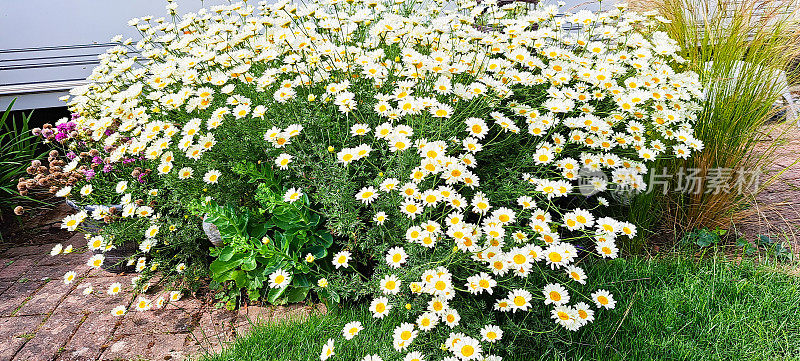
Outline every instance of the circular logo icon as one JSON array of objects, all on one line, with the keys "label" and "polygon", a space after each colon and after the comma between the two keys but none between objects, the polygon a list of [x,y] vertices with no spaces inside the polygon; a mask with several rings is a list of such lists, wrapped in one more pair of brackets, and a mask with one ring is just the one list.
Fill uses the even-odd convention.
[{"label": "circular logo icon", "polygon": [[578,191],[583,195],[587,197],[591,196],[605,190],[608,183],[608,176],[600,170],[591,169],[587,167],[579,169],[577,184]]}]

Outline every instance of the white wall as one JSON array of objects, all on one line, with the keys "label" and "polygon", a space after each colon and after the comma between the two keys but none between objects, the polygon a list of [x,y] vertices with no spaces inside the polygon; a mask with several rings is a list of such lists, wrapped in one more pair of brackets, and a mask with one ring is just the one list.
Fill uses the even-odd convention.
[{"label": "white wall", "polygon": [[[12,98],[8,93],[16,93],[19,98],[15,106],[15,110],[58,106],[63,105],[56,98],[67,93],[63,89],[78,80],[85,79],[97,63],[97,55],[105,51],[109,39],[118,33],[137,39],[137,30],[126,25],[130,18],[148,15],[158,17],[166,15],[165,0],[0,0],[0,72],[0,109],[5,109]],[[180,13],[194,11],[202,7],[229,3],[225,0],[178,0]],[[39,96],[25,95],[35,91]]]},{"label": "white wall", "polygon": [[[97,63],[97,55],[105,51],[109,39],[118,33],[137,39],[137,31],[126,24],[130,18],[148,15],[159,17],[165,15],[166,0],[0,0],[0,74],[0,109],[5,109],[14,96],[18,97],[14,110],[61,106],[57,98],[66,94],[66,90],[87,77]],[[228,0],[176,0],[179,5],[178,13],[183,13],[218,4],[227,4]],[[596,0],[566,0],[565,11],[576,11],[580,9],[598,10],[600,3]],[[604,9],[612,7],[617,0],[604,0],[602,4]],[[544,4],[556,4],[555,0],[544,0]]]}]

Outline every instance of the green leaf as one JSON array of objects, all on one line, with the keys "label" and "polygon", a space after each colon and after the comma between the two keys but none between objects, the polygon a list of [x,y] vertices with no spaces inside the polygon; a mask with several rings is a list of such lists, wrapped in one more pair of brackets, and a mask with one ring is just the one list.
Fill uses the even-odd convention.
[{"label": "green leaf", "polygon": [[233,256],[235,252],[235,249],[231,246],[225,246],[220,252],[217,258],[221,261],[229,261]]},{"label": "green leaf", "polygon": [[280,220],[273,216],[272,221],[277,227],[281,229],[286,231],[290,231],[296,229],[297,227],[298,226],[292,223]]},{"label": "green leaf", "polygon": [[278,206],[274,208],[271,213],[275,216],[284,215],[282,214],[286,213],[288,207],[286,206]]},{"label": "green leaf", "polygon": [[264,282],[263,284],[264,278],[259,275],[251,273],[249,273],[249,286],[247,287],[252,288],[259,289],[263,288],[264,284]]},{"label": "green leaf", "polygon": [[234,270],[236,271],[231,271],[230,274],[229,278],[234,281],[239,288],[246,288],[247,284],[247,276],[245,272],[240,270]]},{"label": "green leaf", "polygon": [[285,266],[287,262],[282,260],[283,261],[279,261],[275,258],[273,258],[270,262],[270,263],[265,265],[264,269],[261,273],[262,277],[266,280],[269,276],[269,275],[281,268]]},{"label": "green leaf", "polygon": [[309,253],[313,255],[316,259],[321,259],[327,256],[327,249],[324,247],[320,245],[314,245],[303,248],[300,252],[300,256],[304,256]]},{"label": "green leaf", "polygon": [[706,229],[701,229],[703,230],[698,231],[696,235],[695,244],[702,248],[707,247],[718,242],[720,237],[716,234]]},{"label": "green leaf", "polygon": [[759,244],[764,246],[771,245],[776,241],[767,235],[758,235],[757,238]]},{"label": "green leaf", "polygon": [[229,205],[225,206],[221,206],[212,200],[208,202],[202,207],[201,211],[205,212],[206,217],[205,222],[215,225],[224,239],[229,240],[236,236],[248,236],[247,227],[250,215],[246,212],[240,213],[233,207]]},{"label": "green leaf", "polygon": [[253,223],[251,222],[248,226],[248,232],[249,236],[258,240],[262,238],[267,234],[268,230],[274,226],[274,224],[268,222],[266,223]]},{"label": "green leaf", "polygon": [[334,303],[339,303],[340,301],[340,297],[338,293],[329,289],[325,289],[325,290],[328,294],[329,297],[328,298]]},{"label": "green leaf", "polygon": [[319,244],[325,248],[329,248],[333,243],[333,238],[331,234],[325,231],[318,231],[316,234],[317,238],[322,242]]},{"label": "green leaf", "polygon": [[305,262],[296,262],[294,266],[294,273],[297,274],[306,274],[310,272],[311,270],[307,263]]},{"label": "green leaf", "polygon": [[251,252],[247,257],[243,259],[241,266],[241,269],[245,271],[250,271],[254,270],[257,266],[256,258],[254,254]]},{"label": "green leaf", "polygon": [[261,296],[261,293],[259,288],[249,288],[247,291],[249,300],[253,302],[257,301]]},{"label": "green leaf", "polygon": [[301,249],[308,241],[308,237],[306,231],[298,231],[293,233],[291,238],[289,240],[289,253],[295,253],[301,250]]},{"label": "green leaf", "polygon": [[294,276],[293,274],[292,284],[297,287],[311,287],[311,283],[308,276],[303,274],[295,274]]},{"label": "green leaf", "polygon": [[273,241],[273,246],[277,249],[282,250],[286,248],[286,244],[287,244],[286,238],[284,234],[279,232],[275,232],[274,234]]},{"label": "green leaf", "polygon": [[240,270],[234,270],[229,270],[224,272],[218,273],[213,276],[214,281],[221,283],[228,281],[234,281],[239,288],[244,287],[242,286],[246,280],[246,276],[244,272]]},{"label": "green leaf", "polygon": [[315,213],[311,213],[307,218],[308,220],[307,225],[308,223],[308,228],[312,228],[317,226],[322,218],[317,214]]},{"label": "green leaf", "polygon": [[287,302],[291,303],[295,303],[303,301],[306,297],[310,289],[306,287],[295,287],[286,293]]},{"label": "green leaf", "polygon": [[749,245],[751,245],[750,244],[745,237],[741,237],[737,239],[736,244],[737,247],[745,247]]},{"label": "green leaf", "polygon": [[794,257],[790,249],[786,248],[782,243],[775,243],[774,248],[774,252],[776,257],[781,258],[786,260],[790,260]]},{"label": "green leaf", "polygon": [[275,304],[277,299],[283,295],[286,290],[287,290],[288,286],[278,289],[270,289],[270,290],[267,296],[267,301],[270,303]]},{"label": "green leaf", "polygon": [[247,255],[239,253],[240,254],[236,254],[226,261],[220,260],[216,260],[210,264],[209,269],[212,273],[212,277],[215,275],[224,273],[239,266]]},{"label": "green leaf", "polygon": [[236,309],[236,300],[228,300],[225,304],[225,308],[230,311],[232,311]]},{"label": "green leaf", "polygon": [[280,214],[276,213],[273,213],[273,218],[284,223],[286,223],[293,227],[300,228],[302,223],[301,224],[302,219],[300,214],[294,209],[290,209]]}]

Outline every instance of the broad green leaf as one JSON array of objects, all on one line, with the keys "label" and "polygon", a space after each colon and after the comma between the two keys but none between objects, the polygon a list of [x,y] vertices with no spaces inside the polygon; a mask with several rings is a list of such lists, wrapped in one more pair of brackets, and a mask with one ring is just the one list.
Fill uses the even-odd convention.
[{"label": "broad green leaf", "polygon": [[278,298],[282,296],[287,289],[289,287],[288,286],[278,289],[270,289],[270,290],[267,296],[267,301],[274,304]]},{"label": "broad green leaf", "polygon": [[229,261],[233,256],[235,252],[235,249],[231,246],[227,246],[222,249],[222,250],[217,258],[221,261]]},{"label": "broad green leaf", "polygon": [[231,257],[228,261],[216,260],[209,266],[212,275],[216,274],[220,274],[237,267],[242,263],[246,255],[239,253]]},{"label": "broad green leaf", "polygon": [[274,225],[271,223],[260,223],[250,222],[248,225],[248,235],[253,238],[259,240],[267,234],[267,231]]},{"label": "broad green leaf", "polygon": [[251,253],[251,254],[244,258],[241,265],[241,269],[245,271],[250,271],[254,270],[257,266],[256,258],[254,254]]},{"label": "broad green leaf", "polygon": [[313,255],[316,259],[321,259],[327,256],[327,249],[324,247],[320,245],[314,245],[303,248],[300,252],[301,256],[303,256],[309,253]]},{"label": "broad green leaf", "polygon": [[316,227],[319,223],[321,219],[321,218],[318,214],[314,213],[309,213],[311,214],[307,217],[308,221],[308,225],[310,229],[311,228]]},{"label": "broad green leaf", "polygon": [[293,274],[292,284],[296,286],[297,287],[310,287],[311,283],[309,279],[309,276],[302,274],[295,274],[294,276]]},{"label": "broad green leaf", "polygon": [[295,303],[303,301],[306,297],[310,289],[306,287],[295,287],[286,293],[287,302],[291,303]]},{"label": "broad green leaf", "polygon": [[326,248],[329,248],[333,243],[333,238],[331,234],[325,231],[318,231],[316,234],[317,238],[321,240],[321,245]]},{"label": "broad green leaf", "polygon": [[255,288],[249,288],[247,291],[249,300],[254,302],[261,298],[261,293],[260,288],[261,287],[257,288],[253,287]]}]

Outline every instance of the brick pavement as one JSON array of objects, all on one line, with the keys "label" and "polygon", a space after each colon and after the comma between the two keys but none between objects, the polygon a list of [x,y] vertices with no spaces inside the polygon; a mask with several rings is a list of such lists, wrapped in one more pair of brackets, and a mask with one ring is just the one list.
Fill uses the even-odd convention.
[{"label": "brick pavement", "polygon": [[[762,192],[758,193],[750,202],[751,206],[747,209],[739,212],[733,216],[737,230],[750,240],[754,240],[758,235],[767,235],[778,240],[787,242],[793,246],[795,253],[800,252],[800,207],[797,202],[800,197],[800,163],[797,163],[800,146],[800,127],[790,126],[788,127],[778,127],[769,134],[764,141],[756,145],[755,150],[757,154],[768,152],[772,160],[763,170],[759,180],[760,184],[765,186]],[[773,146],[773,139],[779,139],[778,143]]]},{"label": "brick pavement", "polygon": [[[300,317],[313,311],[312,307],[300,305],[284,307],[250,307],[235,311],[216,309],[190,297],[186,297],[161,309],[142,312],[133,311],[133,295],[124,291],[114,296],[104,294],[109,284],[117,281],[129,287],[132,275],[118,275],[99,270],[91,270],[85,264],[88,255],[78,253],[53,257],[48,254],[54,243],[41,243],[14,247],[0,252],[0,361],[11,360],[179,360],[219,350],[238,335],[248,331],[252,324],[284,317]],[[79,278],[71,284],[64,284],[61,277],[69,270],[77,270]],[[125,304],[130,312],[117,318],[109,313],[113,306]],[[62,244],[71,244],[77,249],[85,244],[84,236],[77,234]],[[96,289],[93,295],[83,295],[83,289],[90,284]],[[147,294],[148,298],[155,299],[158,294]]]}]

